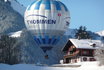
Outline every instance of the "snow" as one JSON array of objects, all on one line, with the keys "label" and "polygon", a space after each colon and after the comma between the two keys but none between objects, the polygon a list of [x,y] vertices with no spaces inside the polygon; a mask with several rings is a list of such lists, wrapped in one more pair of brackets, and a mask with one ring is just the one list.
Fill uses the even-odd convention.
[{"label": "snow", "polygon": [[99,64],[99,62],[82,62],[82,67],[81,65],[80,70],[104,70],[104,66],[98,66]]},{"label": "snow", "polygon": [[8,35],[11,37],[20,37],[22,32],[23,31],[16,31],[18,32],[13,32]]},{"label": "snow", "polygon": [[3,0],[6,2],[7,2],[7,0]]},{"label": "snow", "polygon": [[4,64],[0,64],[0,70],[104,70],[104,66],[98,66],[98,62],[82,62],[81,64],[83,65],[80,67],[58,67],[44,66],[38,66],[34,64],[22,64],[10,65]]},{"label": "snow", "polygon": [[97,35],[104,36],[104,30],[100,31],[95,33],[99,34]]},{"label": "snow", "polygon": [[11,5],[15,11],[16,11],[22,15],[23,17],[24,15],[24,13],[26,9],[24,6],[14,0],[11,0]]},{"label": "snow", "polygon": [[[10,66],[12,65],[0,64],[0,70],[69,70],[71,68],[67,68],[55,67],[50,67],[42,66],[38,66],[26,64],[20,64],[14,65]],[[75,70],[74,68],[73,70]]]},{"label": "snow", "polygon": [[[70,39],[70,40],[77,48],[81,48],[92,49],[99,49],[97,48],[102,47],[102,42],[100,40],[96,40],[84,39],[79,39],[81,40],[75,39]],[[96,46],[94,47],[90,44],[96,44]]]}]

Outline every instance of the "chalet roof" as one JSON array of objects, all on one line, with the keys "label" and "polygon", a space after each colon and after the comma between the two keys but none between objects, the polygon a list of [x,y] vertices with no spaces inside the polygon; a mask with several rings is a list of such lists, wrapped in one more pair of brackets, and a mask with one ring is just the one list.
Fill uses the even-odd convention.
[{"label": "chalet roof", "polygon": [[[102,47],[103,47],[103,43],[99,40],[95,40],[85,39],[79,39],[81,40],[75,39],[69,39],[73,44],[74,46],[75,44],[76,48],[80,48],[89,49],[98,49]],[[94,45],[95,45],[95,46],[94,47]]]},{"label": "chalet roof", "polygon": [[79,39],[81,40],[75,39],[69,39],[69,40],[62,50],[64,51],[64,50],[68,49],[69,45],[73,44],[76,48],[87,49],[102,49],[100,48],[104,47],[104,45],[100,40],[96,40],[86,39]]}]

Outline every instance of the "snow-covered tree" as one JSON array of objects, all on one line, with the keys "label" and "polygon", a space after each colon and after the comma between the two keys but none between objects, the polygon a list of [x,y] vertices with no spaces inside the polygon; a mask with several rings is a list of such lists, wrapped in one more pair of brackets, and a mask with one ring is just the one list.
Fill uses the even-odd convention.
[{"label": "snow-covered tree", "polygon": [[[15,48],[14,47],[15,42],[16,44],[16,39],[14,38],[12,38],[7,35],[2,35],[0,39],[0,50],[1,48],[0,57],[0,63],[14,64],[15,62],[14,63],[12,59],[14,59],[14,61],[16,61],[14,57],[13,56],[14,52],[13,52]],[[16,54],[15,55],[16,57]]]},{"label": "snow-covered tree", "polygon": [[35,50],[34,49],[35,45],[32,44],[34,44],[34,40],[29,32],[25,29],[22,31],[21,37],[17,39],[19,40],[18,41],[16,45],[14,45],[19,47],[19,51],[20,51],[18,54],[18,59],[19,63],[26,63],[26,64],[30,63],[34,63],[35,62],[34,58],[35,60],[34,56]]},{"label": "snow-covered tree", "polygon": [[96,50],[95,53],[95,57],[99,62],[100,60],[100,65],[104,65],[104,39],[100,40],[102,41],[101,48]]},{"label": "snow-covered tree", "polygon": [[104,50],[98,49],[100,50],[96,50],[95,53],[95,57],[99,62],[100,60],[100,65],[104,65]]}]

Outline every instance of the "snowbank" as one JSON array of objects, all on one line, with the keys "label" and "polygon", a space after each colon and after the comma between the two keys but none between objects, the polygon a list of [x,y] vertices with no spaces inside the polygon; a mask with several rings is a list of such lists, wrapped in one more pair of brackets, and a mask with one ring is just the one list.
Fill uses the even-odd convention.
[{"label": "snowbank", "polygon": [[37,66],[34,64],[22,64],[10,65],[4,64],[0,64],[0,70],[104,70],[104,66],[98,66],[98,62],[84,62],[80,64],[83,66],[79,67],[74,67],[76,68],[70,67],[55,67],[41,66]]},{"label": "snowbank", "polygon": [[99,62],[83,62],[81,63],[82,67],[81,65],[80,70],[104,70],[104,66],[99,66]]}]

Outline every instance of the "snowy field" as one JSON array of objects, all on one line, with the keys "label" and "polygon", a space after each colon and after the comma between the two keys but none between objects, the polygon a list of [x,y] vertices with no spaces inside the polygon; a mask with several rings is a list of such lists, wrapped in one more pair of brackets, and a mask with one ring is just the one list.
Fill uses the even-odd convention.
[{"label": "snowy field", "polygon": [[96,62],[85,62],[87,63],[83,62],[85,63],[81,63],[81,67],[56,67],[42,66],[37,66],[34,64],[30,65],[32,64],[24,64],[10,65],[4,64],[0,64],[0,70],[104,70],[104,66],[98,66],[98,63]]}]

